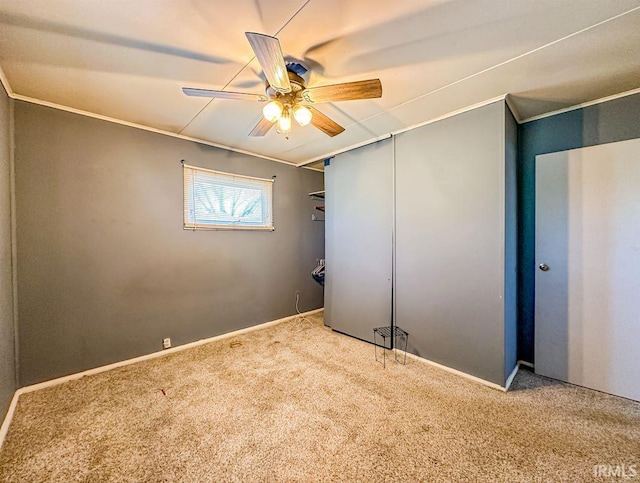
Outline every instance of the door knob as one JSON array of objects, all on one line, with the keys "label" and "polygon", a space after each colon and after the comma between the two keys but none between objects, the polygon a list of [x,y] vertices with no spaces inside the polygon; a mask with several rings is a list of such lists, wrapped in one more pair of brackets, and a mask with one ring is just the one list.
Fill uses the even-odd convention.
[{"label": "door knob", "polygon": [[539,268],[540,270],[545,272],[549,270],[550,268],[547,264],[543,263],[542,262],[539,266]]}]

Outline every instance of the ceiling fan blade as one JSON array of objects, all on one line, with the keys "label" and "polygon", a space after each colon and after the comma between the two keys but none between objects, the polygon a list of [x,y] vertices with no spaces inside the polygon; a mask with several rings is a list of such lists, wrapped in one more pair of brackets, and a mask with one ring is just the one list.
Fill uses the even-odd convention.
[{"label": "ceiling fan blade", "polygon": [[231,99],[264,102],[268,100],[267,96],[263,95],[247,93],[241,93],[225,91],[191,88],[187,88],[183,87],[182,89],[184,94],[188,96],[198,97]]},{"label": "ceiling fan blade", "polygon": [[307,108],[312,112],[311,124],[315,127],[331,137],[333,137],[343,132],[345,128],[341,126],[331,119],[316,109],[312,107],[308,106]]},{"label": "ceiling fan blade", "polygon": [[265,119],[266,118],[261,118],[260,120],[249,134],[249,136],[256,137],[264,136],[275,124],[275,122],[271,122]]},{"label": "ceiling fan blade", "polygon": [[301,98],[306,102],[316,103],[377,98],[382,97],[382,87],[379,79],[372,79],[368,80],[360,81],[308,88],[302,91]]},{"label": "ceiling fan blade", "polygon": [[250,32],[246,32],[247,38],[259,62],[270,85],[277,91],[283,93],[291,92],[291,87],[286,66],[280,45],[277,38],[262,34]]}]

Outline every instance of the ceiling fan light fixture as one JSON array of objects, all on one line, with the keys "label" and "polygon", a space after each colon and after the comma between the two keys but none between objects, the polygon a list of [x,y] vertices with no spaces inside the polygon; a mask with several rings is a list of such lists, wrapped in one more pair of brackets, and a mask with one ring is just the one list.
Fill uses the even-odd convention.
[{"label": "ceiling fan light fixture", "polygon": [[300,126],[304,126],[308,125],[311,121],[312,117],[312,113],[309,109],[304,106],[297,105],[293,107],[293,115],[295,119]]},{"label": "ceiling fan light fixture", "polygon": [[270,122],[274,122],[279,120],[282,116],[283,110],[283,104],[276,100],[272,100],[264,106],[263,110],[263,114],[264,118]]},{"label": "ceiling fan light fixture", "polygon": [[312,106],[297,105],[301,102],[307,102],[313,104],[379,98],[383,95],[380,79],[374,79],[311,87],[307,88],[308,76],[303,75],[309,72],[306,67],[296,61],[286,63],[278,38],[255,32],[244,32],[265,77],[265,95],[251,93],[183,87],[183,93],[188,96],[195,97],[230,99],[263,102],[267,103],[263,110],[263,116],[248,135],[254,137],[262,137],[275,126],[277,132],[283,134],[287,137],[292,127],[292,117],[301,126],[311,125],[331,137],[341,133],[346,129]]},{"label": "ceiling fan light fixture", "polygon": [[278,119],[277,124],[277,132],[281,134],[288,134],[291,130],[291,114],[289,109],[285,109],[282,114],[282,116]]}]

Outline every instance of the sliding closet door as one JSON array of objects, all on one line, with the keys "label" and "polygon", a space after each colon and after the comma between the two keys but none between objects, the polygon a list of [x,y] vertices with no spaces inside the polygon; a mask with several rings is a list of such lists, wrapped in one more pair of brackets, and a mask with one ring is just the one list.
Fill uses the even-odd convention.
[{"label": "sliding closet door", "polygon": [[498,102],[400,134],[396,137],[396,283],[394,288],[397,326],[408,331],[412,351],[422,357],[500,385],[504,385],[504,315],[505,185],[504,102]]},{"label": "sliding closet door", "polygon": [[391,140],[386,140],[335,156],[325,168],[326,224],[325,228],[326,248],[325,321],[335,330],[368,341],[372,341],[374,327],[391,325],[393,193],[393,146]]}]

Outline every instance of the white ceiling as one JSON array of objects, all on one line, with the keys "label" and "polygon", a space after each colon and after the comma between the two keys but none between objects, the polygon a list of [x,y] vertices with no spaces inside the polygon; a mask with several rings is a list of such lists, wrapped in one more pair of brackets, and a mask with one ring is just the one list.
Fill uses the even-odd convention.
[{"label": "white ceiling", "polygon": [[[640,0],[233,0],[0,0],[0,65],[13,97],[79,110],[297,164],[308,162],[506,94],[521,120],[640,87]],[[285,56],[296,58],[312,68],[309,86],[376,78],[382,79],[383,98],[321,105],[317,108],[347,128],[345,132],[331,139],[313,127],[295,128],[288,140],[273,130],[263,138],[247,137],[261,115],[262,104],[245,101],[185,97],[180,89],[184,86],[258,93],[265,92],[260,70],[244,34],[248,30],[278,36]]]}]

